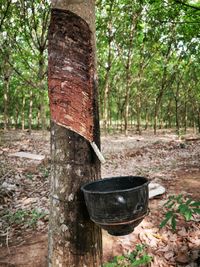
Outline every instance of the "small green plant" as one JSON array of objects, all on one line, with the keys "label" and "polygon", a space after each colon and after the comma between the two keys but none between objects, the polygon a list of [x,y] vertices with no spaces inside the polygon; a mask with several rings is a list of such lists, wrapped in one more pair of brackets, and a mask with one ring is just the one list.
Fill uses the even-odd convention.
[{"label": "small green plant", "polygon": [[34,176],[32,173],[27,173],[26,176],[26,178],[32,181]]},{"label": "small green plant", "polygon": [[8,213],[4,215],[4,219],[10,224],[26,225],[30,226],[34,228],[36,225],[38,220],[43,218],[47,214],[43,212],[40,212],[34,209],[32,210],[24,210],[20,209],[14,212],[8,212]]},{"label": "small green plant", "polygon": [[15,212],[9,212],[3,217],[11,224],[23,224],[25,222],[28,215],[28,214],[27,210],[22,210],[20,209]]},{"label": "small green plant", "polygon": [[122,267],[143,266],[151,262],[152,261],[152,257],[146,253],[145,248],[146,247],[144,244],[138,245],[136,245],[136,249],[130,253],[129,253],[125,255],[115,256],[112,262],[108,262],[103,265],[103,267]]},{"label": "small green plant", "polygon": [[179,196],[170,196],[168,201],[164,204],[164,206],[167,210],[164,220],[161,222],[160,227],[161,228],[162,228],[167,224],[171,224],[171,226],[174,231],[176,230],[177,222],[178,219],[181,215],[186,221],[190,221],[193,217],[195,215],[200,214],[200,202],[197,202],[193,200],[189,197],[184,197],[181,195],[177,195]]},{"label": "small green plant", "polygon": [[40,170],[42,174],[43,178],[48,178],[50,174],[50,168],[48,167],[41,167]]},{"label": "small green plant", "polygon": [[46,213],[37,211],[38,210],[33,209],[30,213],[29,215],[29,219],[27,223],[29,225],[33,227],[35,227],[37,223],[37,221],[45,217]]}]

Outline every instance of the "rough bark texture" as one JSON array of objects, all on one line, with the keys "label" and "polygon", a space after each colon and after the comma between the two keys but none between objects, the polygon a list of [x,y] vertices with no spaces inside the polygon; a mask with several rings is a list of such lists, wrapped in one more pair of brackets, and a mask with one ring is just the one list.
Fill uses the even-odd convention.
[{"label": "rough bark texture", "polygon": [[80,191],[80,186],[87,181],[99,178],[100,169],[99,168],[99,163],[90,146],[90,145],[84,138],[70,130],[66,129],[55,124],[52,124],[52,160],[53,168],[51,180],[51,201],[50,205],[51,209],[50,215],[49,236],[49,266],[57,267],[74,267],[80,266],[94,267],[101,266],[102,249],[101,236],[101,230],[89,220],[82,193]]},{"label": "rough bark texture", "polygon": [[[94,267],[101,266],[102,251],[101,230],[91,222],[87,213],[83,196],[80,190],[81,185],[87,181],[94,180],[100,178],[100,163],[93,151],[88,141],[80,135],[55,123],[52,123],[51,136],[52,171],[51,180],[50,216],[49,231],[49,266],[56,267]],[[68,3],[71,1],[52,1],[53,6],[57,8],[67,9],[68,11],[53,9],[54,14],[58,12],[68,21],[69,17],[77,18],[74,22],[75,24],[83,20],[77,16],[81,16],[89,25],[91,31],[89,36],[92,50],[90,54],[93,61],[91,64],[95,65],[95,53],[94,46],[95,42],[93,37],[94,29],[94,1],[92,0],[79,4],[74,0],[75,4]],[[88,73],[88,80],[92,81],[90,89],[92,92],[92,117],[93,123],[92,133],[93,139],[98,146],[100,146],[100,135],[99,128],[98,107],[95,68],[94,71]],[[60,67],[65,65],[65,61],[70,55],[69,42],[68,45],[63,47],[62,55],[66,54],[62,59],[58,53],[59,60],[64,63],[60,65],[50,65],[49,81],[52,79],[51,74],[55,75],[55,68],[59,67],[57,72],[57,77],[52,78],[70,84],[70,76],[68,72],[63,73]],[[76,100],[80,101],[79,91],[77,91],[76,82],[72,82],[71,87],[65,87],[66,93],[70,95],[75,91],[77,95]],[[82,28],[78,23],[77,27],[71,24],[71,30],[66,23],[66,31],[74,32],[74,39],[77,35],[77,31],[81,32]],[[77,68],[75,78],[76,80],[83,76],[83,70]],[[75,60],[79,55],[79,49],[73,52]],[[53,52],[53,46],[49,46],[49,58]],[[56,90],[61,90],[61,84],[57,83]],[[73,68],[73,61],[66,66]],[[65,44],[70,41],[67,37],[65,41],[61,41]],[[75,120],[79,118],[80,114],[76,114]],[[59,28],[61,35],[64,28]],[[56,38],[56,36],[49,35],[49,38]],[[63,38],[69,34],[68,32]]]},{"label": "rough bark texture", "polygon": [[57,124],[62,125],[80,134],[90,141],[93,141],[93,78],[94,66],[91,39],[91,32],[87,23],[80,17],[71,12],[58,9],[53,9],[49,33],[49,60],[49,95],[52,120],[56,122]]}]

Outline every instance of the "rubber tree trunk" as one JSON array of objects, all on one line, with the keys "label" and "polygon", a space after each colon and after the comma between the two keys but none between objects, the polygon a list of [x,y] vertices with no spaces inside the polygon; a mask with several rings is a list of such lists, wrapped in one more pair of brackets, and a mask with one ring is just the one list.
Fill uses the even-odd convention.
[{"label": "rubber tree trunk", "polygon": [[32,122],[33,108],[33,91],[31,88],[29,98],[30,98],[29,101],[29,118],[28,122],[29,126],[29,135],[31,135],[32,131]]},{"label": "rubber tree trunk", "polygon": [[3,85],[4,103],[4,130],[7,130],[9,126],[9,116],[8,112],[9,108],[9,88],[11,76],[11,71],[12,73],[10,66],[7,61],[8,59],[9,61],[9,55],[8,58],[5,59],[3,73]]},{"label": "rubber tree trunk", "polygon": [[[51,152],[52,162],[50,204],[49,239],[48,267],[93,267],[102,266],[102,238],[101,231],[96,225],[91,222],[87,213],[83,196],[80,190],[81,185],[87,181],[94,180],[100,178],[100,163],[87,140],[75,132],[58,125],[52,122],[51,131]],[[95,29],[95,2],[92,0],[82,2],[81,0],[75,0],[71,1],[52,1],[53,8],[61,9],[67,10],[71,15],[76,14],[87,22],[92,32],[93,56],[95,53],[95,41],[94,37]],[[94,74],[94,97],[93,101],[94,135],[94,141],[100,148],[100,138],[98,109],[97,92]],[[56,31],[54,35],[49,36],[49,41],[56,36]],[[62,30],[66,28],[67,32],[67,26],[64,22]],[[66,51],[67,56],[68,50],[64,45],[63,47]],[[54,52],[49,49],[49,55]],[[61,16],[60,20],[62,20],[62,12],[60,12]],[[77,53],[81,52],[77,48]],[[94,56],[92,60],[96,60]],[[73,63],[70,67],[73,68]]]},{"label": "rubber tree trunk", "polygon": [[[109,19],[107,29],[107,36],[108,46],[107,65],[105,77],[105,81],[103,97],[103,104],[104,102],[103,109],[103,125],[105,133],[107,134],[108,130],[109,112],[109,102],[110,86],[109,82],[111,66],[112,66],[112,42],[113,38],[112,27],[112,20],[113,18],[112,13],[113,3],[115,2],[111,2],[110,5],[110,7],[108,13],[109,14],[108,19]],[[111,120],[111,117],[110,118]]]},{"label": "rubber tree trunk", "polygon": [[126,71],[126,76],[125,95],[125,101],[124,120],[124,129],[125,135],[128,135],[128,131],[129,115],[130,100],[131,84],[131,67],[133,59],[133,43],[136,30],[138,21],[142,10],[142,8],[135,13],[133,10],[132,19],[131,17],[132,22],[130,27],[129,46],[127,56],[126,67],[125,65]]},{"label": "rubber tree trunk", "polygon": [[4,86],[3,84],[4,88],[4,130],[7,130],[8,126],[8,104],[9,106],[8,102],[9,86],[9,79],[10,78],[6,77],[4,79]]},{"label": "rubber tree trunk", "polygon": [[39,67],[38,76],[39,80],[40,94],[40,108],[41,122],[41,126],[42,130],[46,130],[46,115],[45,98],[45,89],[46,91],[44,77],[45,68],[45,64],[44,51],[43,48],[40,52],[39,59]]},{"label": "rubber tree trunk", "polygon": [[26,99],[24,94],[23,94],[22,98],[22,102],[21,117],[21,128],[23,132],[25,129],[25,105]]}]

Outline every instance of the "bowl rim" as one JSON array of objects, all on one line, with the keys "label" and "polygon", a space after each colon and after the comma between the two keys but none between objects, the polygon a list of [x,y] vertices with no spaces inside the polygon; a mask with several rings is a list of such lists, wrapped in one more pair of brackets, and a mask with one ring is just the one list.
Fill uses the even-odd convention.
[{"label": "bowl rim", "polygon": [[[96,194],[111,194],[120,193],[124,192],[135,191],[139,189],[145,185],[148,185],[150,182],[151,181],[146,178],[148,177],[140,176],[128,175],[130,176],[121,176],[107,177],[103,178],[93,181],[86,182],[86,183],[81,186],[81,190],[83,193]],[[93,184],[100,182],[112,180],[116,179],[120,179],[119,178],[123,179],[126,178],[140,178],[144,179],[145,182],[143,184],[132,188],[119,190],[109,191],[105,191],[88,190],[84,188],[88,186],[88,185]]]}]

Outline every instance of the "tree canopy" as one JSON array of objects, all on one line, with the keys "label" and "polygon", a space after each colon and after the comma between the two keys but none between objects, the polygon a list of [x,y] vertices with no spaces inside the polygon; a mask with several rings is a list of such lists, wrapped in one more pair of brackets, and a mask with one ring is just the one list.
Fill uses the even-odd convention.
[{"label": "tree canopy", "polygon": [[[127,133],[131,128],[140,133],[149,127],[153,127],[155,134],[159,127],[175,127],[178,134],[189,127],[194,127],[200,131],[200,85],[199,81],[200,43],[199,27],[200,23],[200,1],[171,0],[159,1],[145,0],[97,0],[96,5],[96,28],[98,65],[100,114],[103,128],[107,131],[112,128],[123,130]],[[0,87],[0,123],[5,129],[12,127],[29,128],[30,132],[33,127],[45,129],[48,125],[49,115],[47,87],[47,35],[48,31],[50,3],[46,0],[39,1],[23,0],[0,0],[0,7]]]}]

